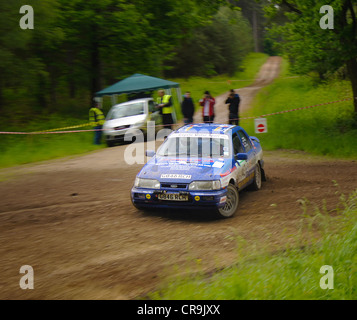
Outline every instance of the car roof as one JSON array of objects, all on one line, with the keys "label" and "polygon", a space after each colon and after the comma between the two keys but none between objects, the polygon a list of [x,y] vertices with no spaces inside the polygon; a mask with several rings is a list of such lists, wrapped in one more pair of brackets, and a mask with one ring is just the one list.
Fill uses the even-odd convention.
[{"label": "car roof", "polygon": [[175,132],[178,133],[196,132],[197,133],[201,131],[205,133],[216,134],[224,134],[226,133],[233,128],[237,126],[233,125],[225,124],[219,124],[213,123],[215,124],[197,123],[199,124],[194,124],[186,125],[176,130]]}]

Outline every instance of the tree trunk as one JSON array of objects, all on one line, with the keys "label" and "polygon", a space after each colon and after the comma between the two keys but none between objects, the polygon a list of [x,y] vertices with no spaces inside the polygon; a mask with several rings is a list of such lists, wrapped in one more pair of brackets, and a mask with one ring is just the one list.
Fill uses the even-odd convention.
[{"label": "tree trunk", "polygon": [[67,78],[69,93],[70,98],[75,98],[76,92],[76,88],[75,77],[73,73],[74,67],[75,69],[74,60],[74,55],[73,51],[69,49],[68,51],[67,49],[67,66],[68,70],[67,74]]},{"label": "tree trunk", "polygon": [[93,103],[93,98],[95,97],[95,93],[101,89],[101,80],[100,82],[101,76],[100,56],[99,51],[99,45],[95,38],[95,34],[94,32],[93,36],[91,52],[91,70],[92,78],[91,89],[91,93],[92,105]]},{"label": "tree trunk", "polygon": [[258,31],[257,14],[255,9],[253,9],[252,14],[253,15],[252,18],[253,37],[254,39],[254,50],[255,52],[259,52],[259,46]]},{"label": "tree trunk", "polygon": [[54,112],[55,110],[55,106],[57,102],[56,90],[57,86],[57,77],[54,73],[54,72],[53,68],[50,68],[50,102],[51,100],[50,112]]},{"label": "tree trunk", "polygon": [[350,59],[346,62],[347,70],[351,83],[352,87],[353,96],[354,110],[356,115],[357,113],[357,61],[355,58],[351,58],[353,59]]},{"label": "tree trunk", "polygon": [[36,98],[38,105],[42,110],[47,108],[46,93],[45,95],[46,86],[46,82],[43,74],[38,74],[38,83],[36,95]]},{"label": "tree trunk", "polygon": [[0,113],[3,109],[4,105],[3,90],[3,88],[2,73],[0,69]]}]

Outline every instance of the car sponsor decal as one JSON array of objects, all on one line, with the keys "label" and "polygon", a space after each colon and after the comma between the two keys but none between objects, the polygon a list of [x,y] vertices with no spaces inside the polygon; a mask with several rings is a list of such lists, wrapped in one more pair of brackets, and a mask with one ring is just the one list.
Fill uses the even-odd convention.
[{"label": "car sponsor decal", "polygon": [[193,159],[187,158],[186,160],[180,159],[159,160],[159,161],[156,165],[161,167],[170,167],[170,170],[187,170],[189,166],[190,167],[212,167],[213,164],[218,161],[223,163],[224,159],[215,160],[211,159]]},{"label": "car sponsor decal", "polygon": [[222,168],[224,164],[225,163],[221,161],[217,161],[211,166],[217,168]]},{"label": "car sponsor decal", "polygon": [[219,126],[212,131],[217,131],[226,132],[227,130],[228,129],[232,127],[231,125],[221,125]]},{"label": "car sponsor decal", "polygon": [[224,177],[235,171],[237,168],[236,166],[233,166],[233,168],[219,175],[222,177]]},{"label": "car sponsor decal", "polygon": [[191,175],[179,174],[162,174],[161,177],[163,179],[191,179]]},{"label": "car sponsor decal", "polygon": [[219,201],[220,204],[226,202],[227,198],[228,197],[224,196],[220,198],[220,203]]},{"label": "car sponsor decal", "polygon": [[251,174],[238,183],[238,187],[241,188],[243,186],[247,183],[254,178],[254,170]]},{"label": "car sponsor decal", "polygon": [[195,137],[208,138],[227,139],[227,140],[229,139],[228,135],[225,134],[213,133],[191,132],[193,133],[187,132],[188,133],[184,132],[185,133],[173,133],[170,135],[170,139],[172,137]]}]

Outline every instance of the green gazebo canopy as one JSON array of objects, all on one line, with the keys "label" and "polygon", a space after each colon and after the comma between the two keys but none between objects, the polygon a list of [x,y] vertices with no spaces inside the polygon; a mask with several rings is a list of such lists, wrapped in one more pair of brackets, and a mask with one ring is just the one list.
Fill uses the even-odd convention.
[{"label": "green gazebo canopy", "polygon": [[151,91],[161,89],[179,88],[179,84],[174,82],[154,77],[140,74],[133,74],[133,75],[114,84],[96,93],[96,97],[100,97],[108,95],[118,95],[126,93],[136,93],[140,92]]}]

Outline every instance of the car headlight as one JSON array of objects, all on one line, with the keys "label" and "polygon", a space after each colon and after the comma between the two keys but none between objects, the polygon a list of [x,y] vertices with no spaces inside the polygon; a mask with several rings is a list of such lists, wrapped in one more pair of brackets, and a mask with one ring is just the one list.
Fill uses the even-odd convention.
[{"label": "car headlight", "polygon": [[220,180],[214,180],[212,181],[195,181],[191,182],[189,186],[189,190],[218,190],[222,187],[221,186]]},{"label": "car headlight", "polygon": [[136,187],[142,188],[155,189],[159,189],[160,187],[160,183],[158,180],[152,179],[141,179],[143,178],[136,177],[134,185]]}]

